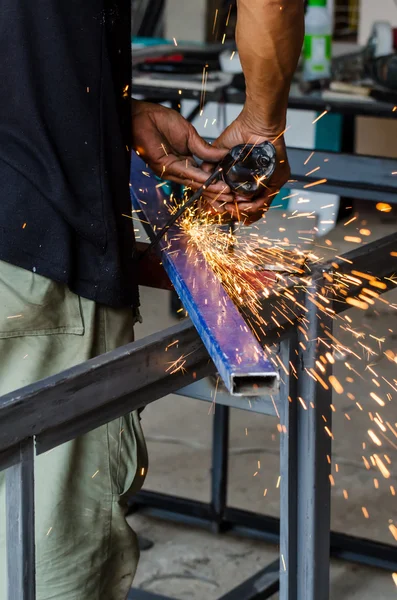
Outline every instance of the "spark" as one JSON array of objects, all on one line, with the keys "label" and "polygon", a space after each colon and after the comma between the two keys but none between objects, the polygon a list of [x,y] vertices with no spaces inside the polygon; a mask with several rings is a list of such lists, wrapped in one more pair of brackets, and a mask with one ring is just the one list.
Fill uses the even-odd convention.
[{"label": "spark", "polygon": [[324,117],[328,112],[326,109],[325,111],[316,118],[312,123],[313,124],[317,123],[320,119]]},{"label": "spark", "polygon": [[346,242],[355,243],[361,243],[363,239],[357,236],[345,236],[344,239]]},{"label": "spark", "polygon": [[380,440],[372,430],[368,430],[368,434],[369,436],[372,440],[377,446],[382,446],[382,442]]},{"label": "spark", "polygon": [[309,188],[326,183],[327,181],[327,179],[321,179],[319,180],[305,185],[304,187],[305,189]]},{"label": "spark", "polygon": [[381,212],[387,212],[385,213],[391,212],[392,208],[391,204],[380,202],[376,204],[376,209]]},{"label": "spark", "polygon": [[[397,542],[397,527],[392,523],[390,524],[389,525],[389,529],[392,535]],[[397,586],[397,583],[396,584]]]},{"label": "spark", "polygon": [[348,225],[357,219],[357,216],[355,216],[353,217],[345,223],[344,222],[344,226],[347,226]]},{"label": "spark", "polygon": [[337,378],[333,375],[332,375],[329,377],[329,381],[331,384],[336,393],[341,394],[343,393],[344,389]]},{"label": "spark", "polygon": [[371,392],[370,395],[370,397],[374,400],[381,406],[385,406],[385,402],[378,396],[373,392]]},{"label": "spark", "polygon": [[377,454],[374,454],[373,457],[376,465],[379,469],[384,478],[386,479],[390,478],[390,473],[389,471]]},{"label": "spark", "polygon": [[175,340],[175,341],[169,344],[165,349],[165,351],[168,351],[169,348],[179,343],[179,340]]}]

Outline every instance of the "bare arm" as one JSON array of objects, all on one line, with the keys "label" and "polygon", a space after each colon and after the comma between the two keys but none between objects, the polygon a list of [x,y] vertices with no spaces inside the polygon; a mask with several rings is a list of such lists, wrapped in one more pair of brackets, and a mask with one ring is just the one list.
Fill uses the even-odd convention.
[{"label": "bare arm", "polygon": [[258,128],[258,134],[262,131],[263,135],[276,136],[285,129],[287,104],[290,86],[299,58],[302,47],[304,31],[304,0],[238,0],[238,13],[236,33],[236,40],[246,82],[246,101],[244,109],[244,115],[248,122]]},{"label": "bare arm", "polygon": [[242,112],[213,145],[226,150],[240,143],[260,143],[264,141],[272,141],[276,147],[278,163],[272,179],[259,196],[250,201],[238,195],[231,195],[227,190],[220,196],[209,198],[214,209],[221,213],[227,211],[235,217],[250,221],[259,219],[267,209],[279,190],[288,180],[290,173],[283,134],[285,128],[289,89],[299,58],[303,42],[304,26],[304,0],[238,0],[238,12],[236,36],[239,53],[246,81],[246,101]]}]

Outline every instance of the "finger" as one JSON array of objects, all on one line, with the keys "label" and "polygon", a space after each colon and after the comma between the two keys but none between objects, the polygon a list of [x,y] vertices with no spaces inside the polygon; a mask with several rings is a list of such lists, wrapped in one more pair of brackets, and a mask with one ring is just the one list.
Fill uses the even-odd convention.
[{"label": "finger", "polygon": [[[181,160],[175,158],[172,162],[170,161],[162,166],[161,177],[165,179],[173,179],[177,178],[180,180],[184,180],[187,182],[193,181],[201,186],[207,181],[209,174],[185,159]],[[211,189],[215,193],[221,193],[225,186],[224,181],[218,180],[220,181],[214,181],[211,185]]]},{"label": "finger", "polygon": [[231,202],[224,204],[224,209],[234,218],[239,221],[245,222],[247,219],[251,219],[252,217],[259,218],[265,214],[268,209],[267,205],[262,204],[264,203],[257,204],[250,202]]},{"label": "finger", "polygon": [[227,154],[227,150],[213,146],[207,142],[197,133],[196,129],[192,126],[189,132],[188,143],[188,147],[191,153],[203,160],[212,163],[217,163]]},{"label": "finger", "polygon": [[200,167],[201,167],[202,170],[209,174],[213,172],[214,168],[214,164],[206,162],[203,162]]},{"label": "finger", "polygon": [[217,202],[221,204],[234,203],[234,197],[232,193],[228,193],[228,189],[226,186],[221,193],[215,193],[209,188],[203,195],[206,201],[210,203]]},{"label": "finger", "polygon": [[220,215],[229,214],[227,210],[225,208],[226,204],[217,201],[213,201],[209,203],[208,204],[208,212],[211,214],[215,214]]}]

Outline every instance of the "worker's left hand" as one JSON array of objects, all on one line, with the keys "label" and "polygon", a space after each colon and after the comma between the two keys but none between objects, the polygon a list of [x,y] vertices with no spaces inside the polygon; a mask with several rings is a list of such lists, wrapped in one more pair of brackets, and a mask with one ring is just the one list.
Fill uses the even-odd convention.
[{"label": "worker's left hand", "polygon": [[[157,104],[138,101],[133,101],[132,110],[132,124],[133,146],[157,175],[171,181],[197,189],[208,179],[208,173],[196,164],[194,156],[210,163],[218,163],[227,152],[222,149],[214,147],[201,138],[194,127],[176,111]],[[214,195],[225,189],[225,184],[220,181],[208,187]]]},{"label": "worker's left hand", "polygon": [[[212,145],[228,151],[235,146],[241,144],[259,144],[265,141],[270,141],[274,144],[277,154],[276,158],[277,162],[275,171],[268,185],[263,187],[263,191],[251,200],[237,193],[233,194],[226,190],[221,194],[214,194],[211,189],[205,194],[209,203],[216,212],[222,213],[226,211],[232,215],[234,219],[248,223],[254,222],[262,217],[281,188],[287,182],[290,175],[290,171],[283,134],[279,135],[276,131],[267,130],[260,124],[253,122],[243,111],[239,116],[222,134]],[[202,167],[210,173],[214,166],[206,164]]]}]

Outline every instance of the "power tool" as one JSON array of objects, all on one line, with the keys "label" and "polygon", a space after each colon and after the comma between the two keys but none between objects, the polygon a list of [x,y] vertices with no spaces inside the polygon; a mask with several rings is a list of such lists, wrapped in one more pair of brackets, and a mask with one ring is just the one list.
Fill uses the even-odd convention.
[{"label": "power tool", "polygon": [[182,216],[186,209],[198,201],[208,187],[221,178],[232,191],[248,199],[253,198],[260,193],[261,189],[269,183],[276,167],[276,151],[274,145],[267,141],[260,144],[243,144],[233,147],[217,166],[202,186],[186,200],[170,218],[161,230],[157,233],[148,247],[140,256],[140,259],[156,246],[170,228]]}]

